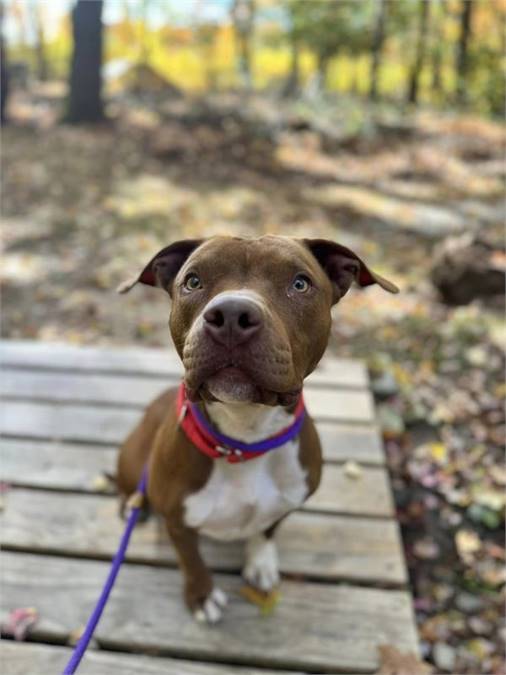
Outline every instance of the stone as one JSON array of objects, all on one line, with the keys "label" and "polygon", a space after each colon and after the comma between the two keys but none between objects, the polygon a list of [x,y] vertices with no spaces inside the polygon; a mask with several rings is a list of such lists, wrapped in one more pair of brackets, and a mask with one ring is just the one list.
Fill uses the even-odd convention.
[{"label": "stone", "polygon": [[454,648],[447,644],[442,642],[438,642],[434,644],[433,651],[433,658],[436,665],[440,670],[447,672],[453,672],[456,659],[456,652]]},{"label": "stone", "polygon": [[480,597],[466,592],[460,592],[456,597],[455,602],[458,609],[463,612],[468,614],[472,614],[477,612],[481,609],[483,605],[482,601]]}]

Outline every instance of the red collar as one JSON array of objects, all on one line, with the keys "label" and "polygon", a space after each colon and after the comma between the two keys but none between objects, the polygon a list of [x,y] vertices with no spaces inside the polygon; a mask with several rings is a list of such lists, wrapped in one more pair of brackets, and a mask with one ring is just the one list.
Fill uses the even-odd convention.
[{"label": "red collar", "polygon": [[249,444],[222,434],[212,427],[201,411],[187,399],[184,383],[181,383],[178,392],[176,406],[179,425],[191,442],[202,452],[213,459],[224,458],[231,463],[250,460],[286,443],[296,437],[299,433],[305,417],[305,408],[302,393],[294,411],[295,419],[290,425],[276,434],[261,441]]}]

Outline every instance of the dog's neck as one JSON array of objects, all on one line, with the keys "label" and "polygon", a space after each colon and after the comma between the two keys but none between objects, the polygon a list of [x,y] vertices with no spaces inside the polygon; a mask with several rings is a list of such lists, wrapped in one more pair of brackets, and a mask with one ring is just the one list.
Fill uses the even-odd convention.
[{"label": "dog's neck", "polygon": [[294,414],[289,412],[283,406],[268,406],[260,404],[246,403],[229,403],[213,402],[206,404],[205,408],[212,423],[219,431],[228,436],[251,443],[262,440],[277,433],[289,425],[294,419]]}]

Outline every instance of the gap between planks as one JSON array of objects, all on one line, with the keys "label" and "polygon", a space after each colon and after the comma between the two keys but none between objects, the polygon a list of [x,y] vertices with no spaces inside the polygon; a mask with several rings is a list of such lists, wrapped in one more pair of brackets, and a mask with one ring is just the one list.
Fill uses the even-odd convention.
[{"label": "gap between planks", "polygon": [[[360,478],[352,478],[347,475],[346,464],[325,464],[322,474],[322,480],[318,489],[303,506],[303,510],[327,513],[368,516],[375,518],[391,518],[394,512],[388,475],[382,466],[362,466]],[[95,450],[93,459],[101,459],[96,471],[94,464],[85,468],[64,466],[62,471],[58,464],[58,459],[55,455],[51,465],[43,461],[40,464],[30,467],[30,454],[24,456],[24,462],[11,454],[11,461],[3,461],[2,480],[16,484],[20,475],[25,477],[20,482],[36,489],[50,488],[85,491],[97,494],[96,479],[100,477],[104,471],[113,473],[115,469],[115,452],[108,452],[103,462],[99,452]],[[33,486],[26,478],[32,470]]]},{"label": "gap between planks", "polygon": [[[126,437],[135,422],[135,418],[130,417],[125,420],[116,418],[101,418],[91,427],[78,429],[80,438],[69,443],[64,436],[68,430],[63,425],[59,430],[38,425],[32,433],[39,435],[27,440],[27,432],[21,428],[22,417],[17,420],[11,420],[9,425],[0,426],[3,436],[0,440],[0,447],[8,468],[17,458],[25,464],[24,469],[30,471],[30,462],[34,461],[34,468],[52,468],[58,465],[67,470],[73,467],[93,465],[97,473],[101,468],[94,453],[101,453],[107,467],[113,467],[113,454]],[[352,460],[362,464],[384,465],[384,455],[376,429],[342,424],[338,425],[316,424],[320,438],[324,461],[337,463]],[[132,425],[126,427],[122,422]],[[39,466],[44,460],[44,467]]]},{"label": "gap between planks", "polygon": [[[0,431],[1,435],[32,438],[57,439],[63,441],[77,441],[102,444],[121,444],[126,436],[137,423],[143,414],[143,410],[124,409],[113,407],[70,404],[66,405],[3,400],[0,411]],[[339,431],[345,427],[349,430],[356,430],[355,438],[361,434],[376,434],[377,430],[375,426],[344,417],[331,423],[316,419],[316,425],[323,435],[332,436],[332,442],[346,442],[346,439],[339,439]],[[381,450],[376,439],[377,449]]]},{"label": "gap between planks", "polygon": [[[397,523],[392,520],[378,520],[362,517],[351,518],[340,516],[301,512],[294,512],[283,522],[276,533],[280,554],[282,572],[289,575],[301,575],[312,580],[361,582],[365,584],[392,588],[405,586],[407,577],[402,557]],[[124,524],[118,515],[118,501],[106,496],[40,492],[15,488],[5,494],[4,509],[0,515],[1,539],[3,548],[48,554],[107,559],[114,554]],[[139,524],[135,530],[126,558],[132,562],[164,566],[176,564],[176,558],[161,519],[153,517],[147,523]],[[243,561],[243,546],[240,542],[230,543],[219,543],[203,537],[203,554],[210,566],[217,570],[235,572],[241,568]],[[46,528],[36,526],[42,514],[47,524]]]},{"label": "gap between planks", "polygon": [[[371,589],[349,585],[330,585],[285,580],[282,585],[282,598],[274,614],[262,619],[257,610],[237,595],[242,580],[230,575],[215,575],[216,582],[229,593],[230,603],[225,619],[220,626],[211,629],[195,623],[182,606],[180,574],[176,571],[139,565],[128,565],[123,568],[109,604],[98,628],[96,637],[100,644],[131,650],[157,649],[161,654],[242,664],[317,672],[370,672],[378,668],[377,648],[381,644],[391,644],[402,650],[417,651],[417,641],[409,594],[403,591]],[[9,606],[36,606],[41,617],[32,634],[34,638],[51,636],[52,640],[67,640],[71,630],[84,623],[107,570],[107,563],[3,552],[3,618]]]},{"label": "gap between planks", "polygon": [[[245,675],[303,675],[301,672],[260,669],[193,661],[146,655],[142,656],[123,652],[89,649],[79,669],[79,675]],[[4,675],[44,675],[61,672],[72,652],[71,648],[62,645],[40,644],[29,642],[19,642],[3,640],[2,645],[2,663],[5,668]]]}]

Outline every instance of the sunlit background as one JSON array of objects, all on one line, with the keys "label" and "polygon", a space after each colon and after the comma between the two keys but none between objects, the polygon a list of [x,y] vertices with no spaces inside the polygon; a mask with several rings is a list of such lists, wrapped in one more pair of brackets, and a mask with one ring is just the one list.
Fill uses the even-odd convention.
[{"label": "sunlit background", "polygon": [[369,366],[397,504],[424,656],[442,672],[503,673],[504,497],[504,269],[504,24],[506,4],[503,0],[222,0],[78,2],[3,1],[2,47],[3,155],[2,177],[3,255],[3,337],[40,340],[161,346],[168,344],[166,298],[152,289],[140,288],[121,298],[114,287],[140,269],[158,249],[179,238],[224,233],[254,236],[268,232],[332,238],[356,250],[373,268],[402,287],[400,296],[390,296],[375,288],[351,291],[336,310],[330,349],[342,356],[363,358]]},{"label": "sunlit background", "polygon": [[[253,88],[279,90],[285,86],[296,53],[299,84],[308,85],[320,69],[326,90],[366,95],[378,87],[379,98],[401,100],[406,96],[420,102],[449,106],[457,99],[477,111],[501,115],[504,95],[502,71],[504,3],[500,0],[473,0],[472,26],[463,31],[464,19],[460,0],[430,0],[422,3],[412,0],[318,2],[309,0],[257,0],[251,2],[232,0],[110,0],[103,3],[103,20],[106,30],[103,59],[106,90],[112,91],[130,82],[134,66],[148,67],[153,76],[171,83],[188,92],[229,89],[241,84],[248,68]],[[72,46],[72,35],[68,0],[5,0],[4,34],[12,63],[20,68],[20,77],[48,79],[66,78]],[[247,41],[251,64],[238,63],[243,42]],[[413,77],[419,75],[420,81],[414,96],[410,90]],[[376,68],[373,57],[376,53],[379,62]]]}]

